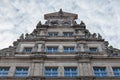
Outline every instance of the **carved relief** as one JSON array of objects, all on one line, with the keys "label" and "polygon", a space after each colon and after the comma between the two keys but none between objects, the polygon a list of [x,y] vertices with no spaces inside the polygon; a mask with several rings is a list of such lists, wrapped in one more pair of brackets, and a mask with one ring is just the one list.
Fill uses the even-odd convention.
[{"label": "carved relief", "polygon": [[14,56],[15,51],[16,47],[9,46],[9,48],[4,49],[0,50],[0,56]]}]

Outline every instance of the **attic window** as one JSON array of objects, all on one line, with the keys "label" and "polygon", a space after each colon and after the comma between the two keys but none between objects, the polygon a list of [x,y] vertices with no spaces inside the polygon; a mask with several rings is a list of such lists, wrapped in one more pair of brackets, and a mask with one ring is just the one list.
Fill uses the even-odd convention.
[{"label": "attic window", "polygon": [[89,50],[90,52],[94,53],[98,52],[98,48],[96,47],[90,47]]},{"label": "attic window", "polygon": [[31,53],[32,51],[32,47],[25,47],[23,51],[25,53]]},{"label": "attic window", "polygon": [[59,23],[56,21],[51,21],[52,26],[53,25],[57,25]]},{"label": "attic window", "polygon": [[58,36],[58,32],[48,32],[48,35],[51,36]]},{"label": "attic window", "polygon": [[65,26],[70,25],[70,21],[66,22],[63,22],[63,26],[64,24]]},{"label": "attic window", "polygon": [[63,35],[66,36],[73,36],[73,32],[63,32]]}]

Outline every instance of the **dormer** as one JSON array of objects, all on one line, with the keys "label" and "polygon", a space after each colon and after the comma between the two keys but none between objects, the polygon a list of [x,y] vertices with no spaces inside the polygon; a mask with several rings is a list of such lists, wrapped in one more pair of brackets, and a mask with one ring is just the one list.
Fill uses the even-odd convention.
[{"label": "dormer", "polygon": [[52,26],[73,26],[71,25],[75,24],[75,19],[79,18],[78,17],[78,15],[76,14],[65,12],[61,11],[63,10],[61,8],[60,11],[53,13],[46,14],[44,15],[44,19],[48,20],[46,22],[47,25]]}]

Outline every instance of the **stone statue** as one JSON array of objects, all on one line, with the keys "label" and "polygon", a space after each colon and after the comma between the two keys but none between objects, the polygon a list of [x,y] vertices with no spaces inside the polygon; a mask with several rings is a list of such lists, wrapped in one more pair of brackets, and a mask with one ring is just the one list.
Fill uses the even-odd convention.
[{"label": "stone statue", "polygon": [[33,39],[34,37],[34,33],[31,33],[29,36],[30,39]]},{"label": "stone statue", "polygon": [[59,12],[60,17],[62,17],[63,13],[62,9],[60,9]]},{"label": "stone statue", "polygon": [[76,20],[75,22],[74,20],[74,24],[77,24]]},{"label": "stone statue", "polygon": [[34,52],[37,52],[38,46],[37,42],[34,47]]},{"label": "stone statue", "polygon": [[98,39],[102,39],[102,37],[98,32]]},{"label": "stone statue", "polygon": [[111,46],[109,46],[108,49],[108,54],[112,54],[114,51],[113,52],[114,48]]},{"label": "stone statue", "polygon": [[48,21],[46,21],[45,23],[47,26],[48,22]]},{"label": "stone statue", "polygon": [[97,36],[97,34],[95,33],[93,33],[92,37],[94,40]]},{"label": "stone statue", "polygon": [[37,24],[36,28],[40,28],[42,24],[41,25],[41,21],[40,20],[38,24]]},{"label": "stone statue", "polygon": [[85,24],[82,20],[80,24],[81,26],[85,26]]},{"label": "stone statue", "polygon": [[25,39],[29,39],[29,34],[27,32],[25,35]]},{"label": "stone statue", "polygon": [[104,43],[106,48],[107,47],[108,47],[109,44],[108,41],[105,41]]},{"label": "stone statue", "polygon": [[44,52],[45,50],[45,44],[42,44],[41,51]]},{"label": "stone statue", "polygon": [[91,34],[90,33],[87,29],[85,32],[85,38],[89,38]]},{"label": "stone statue", "polygon": [[22,39],[20,40],[24,39],[24,34],[21,34],[20,38],[18,39]]}]

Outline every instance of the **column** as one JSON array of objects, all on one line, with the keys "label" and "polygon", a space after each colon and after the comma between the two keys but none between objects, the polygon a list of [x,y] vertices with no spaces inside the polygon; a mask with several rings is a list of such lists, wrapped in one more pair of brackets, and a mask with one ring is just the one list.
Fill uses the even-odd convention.
[{"label": "column", "polygon": [[43,60],[39,61],[41,60],[34,60],[34,65],[33,72],[33,76],[43,76],[44,75],[43,68]]},{"label": "column", "polygon": [[107,73],[108,76],[113,76],[112,66],[111,68],[111,66],[108,66],[106,67]]},{"label": "column", "polygon": [[59,45],[58,52],[63,52],[63,46],[61,45]]},{"label": "column", "polygon": [[64,67],[63,66],[59,66],[59,70],[58,71],[59,75],[57,76],[64,76]]},{"label": "column", "polygon": [[13,64],[13,66],[11,66],[9,71],[8,76],[14,76],[14,72],[15,73],[16,68]]}]

